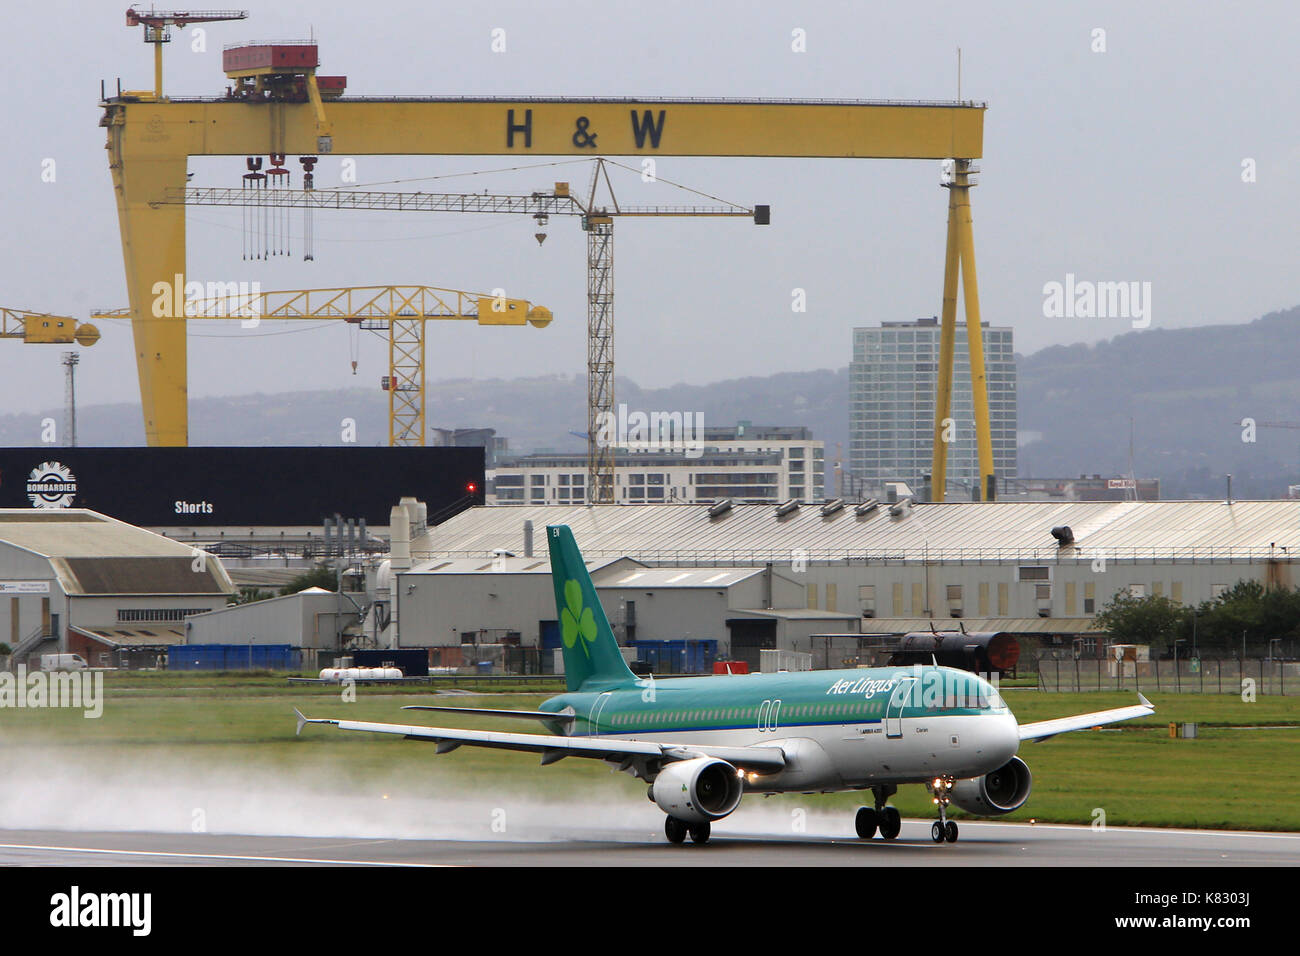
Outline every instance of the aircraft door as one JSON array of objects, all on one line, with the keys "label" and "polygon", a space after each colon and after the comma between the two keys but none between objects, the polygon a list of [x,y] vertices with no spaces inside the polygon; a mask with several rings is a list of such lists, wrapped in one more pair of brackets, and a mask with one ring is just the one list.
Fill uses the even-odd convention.
[{"label": "aircraft door", "polygon": [[904,707],[909,701],[911,697],[911,692],[916,679],[911,677],[901,679],[894,689],[886,708],[885,717],[885,734],[887,738],[902,738],[902,716]]},{"label": "aircraft door", "polygon": [[608,700],[612,696],[612,692],[606,692],[599,695],[592,709],[589,719],[590,728],[589,733],[593,735],[600,733],[598,722],[601,718],[602,712]]}]

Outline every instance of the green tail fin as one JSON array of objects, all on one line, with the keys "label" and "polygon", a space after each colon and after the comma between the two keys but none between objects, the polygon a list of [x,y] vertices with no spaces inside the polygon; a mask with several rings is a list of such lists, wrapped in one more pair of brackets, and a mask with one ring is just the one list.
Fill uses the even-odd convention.
[{"label": "green tail fin", "polygon": [[635,676],[628,667],[620,651],[569,526],[547,526],[553,583],[560,628],[567,689],[571,691],[597,689],[635,681]]}]

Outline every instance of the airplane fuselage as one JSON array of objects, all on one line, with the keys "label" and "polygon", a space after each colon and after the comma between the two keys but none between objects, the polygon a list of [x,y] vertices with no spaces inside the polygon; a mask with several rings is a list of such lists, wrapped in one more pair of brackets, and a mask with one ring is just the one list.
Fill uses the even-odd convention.
[{"label": "airplane fuselage", "polygon": [[976,674],[944,667],[920,666],[746,675],[720,675],[622,683],[601,690],[563,693],[542,703],[540,710],[574,715],[573,721],[547,723],[551,733],[706,746],[780,746],[787,756],[786,768],[777,774],[745,776],[746,789],[755,792],[830,791],[925,781],[941,774],[963,779],[989,773],[1004,765],[1019,750],[1018,724],[991,684]]}]

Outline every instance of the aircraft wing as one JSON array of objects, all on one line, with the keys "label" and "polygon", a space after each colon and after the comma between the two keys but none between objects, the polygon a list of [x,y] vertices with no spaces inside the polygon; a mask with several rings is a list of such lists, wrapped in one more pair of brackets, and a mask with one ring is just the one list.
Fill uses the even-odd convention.
[{"label": "aircraft wing", "polygon": [[1019,725],[1020,740],[1043,740],[1061,733],[1091,728],[1100,725],[1117,722],[1150,715],[1155,712],[1155,707],[1139,692],[1140,704],[1131,706]]},{"label": "aircraft wing", "polygon": [[706,756],[724,760],[743,770],[761,773],[773,773],[785,768],[785,754],[776,746],[748,747],[706,746],[630,740],[601,736],[560,736],[447,728],[332,719],[307,718],[295,709],[298,722],[298,734],[306,724],[328,724],[346,730],[389,734],[437,743],[439,753],[444,753],[463,745],[539,753],[545,765],[570,756],[624,761],[630,763],[638,758],[653,758],[674,761]]},{"label": "aircraft wing", "polygon": [[576,719],[574,714],[539,711],[530,711],[426,705],[404,705],[401,709],[440,711],[480,716],[509,717],[554,721],[562,723],[571,723]]}]

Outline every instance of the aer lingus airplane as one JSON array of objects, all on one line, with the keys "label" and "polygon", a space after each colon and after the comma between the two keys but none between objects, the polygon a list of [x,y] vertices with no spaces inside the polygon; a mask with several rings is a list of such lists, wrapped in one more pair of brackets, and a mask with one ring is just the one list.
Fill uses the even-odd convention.
[{"label": "aer lingus airplane", "polygon": [[708,842],[711,823],[735,811],[745,793],[872,791],[874,805],[858,809],[855,824],[859,837],[893,839],[901,830],[900,813],[887,802],[901,784],[925,784],[939,813],[930,833],[934,842],[955,842],[959,832],[945,810],[950,803],[975,815],[996,816],[1019,809],[1030,795],[1031,773],[1017,754],[1021,742],[1152,714],[1155,708],[1139,693],[1139,705],[1020,725],[989,682],[970,672],[938,666],[710,676],[658,680],[636,678],[623,659],[569,527],[547,527],[555,596],[561,625],[567,692],[543,702],[536,712],[417,705],[403,708],[539,720],[546,733],[500,732],[298,716],[298,733],[309,722],[434,742],[439,755],[465,745],[540,753],[543,766],[567,757],[598,758],[649,783],[649,798],[666,814],[665,831],[669,842]]}]

